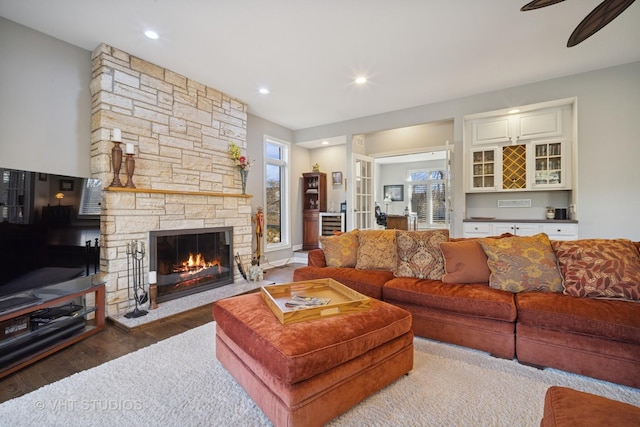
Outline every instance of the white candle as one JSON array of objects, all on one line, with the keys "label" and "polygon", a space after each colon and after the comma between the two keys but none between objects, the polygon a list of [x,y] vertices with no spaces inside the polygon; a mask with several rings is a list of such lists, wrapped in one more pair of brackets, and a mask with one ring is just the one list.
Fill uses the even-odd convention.
[{"label": "white candle", "polygon": [[153,284],[157,283],[156,280],[157,280],[156,271],[150,271],[149,274],[149,284]]},{"label": "white candle", "polygon": [[134,144],[132,143],[126,143],[125,153],[128,154],[134,154]]},{"label": "white candle", "polygon": [[117,142],[121,142],[121,130],[118,128],[114,128],[112,131],[112,141]]}]

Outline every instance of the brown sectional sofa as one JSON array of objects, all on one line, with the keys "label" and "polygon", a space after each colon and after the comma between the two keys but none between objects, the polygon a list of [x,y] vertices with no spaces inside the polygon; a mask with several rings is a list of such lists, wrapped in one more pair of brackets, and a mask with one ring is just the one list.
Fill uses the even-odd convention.
[{"label": "brown sectional sofa", "polygon": [[[542,367],[551,367],[629,386],[640,388],[640,302],[628,300],[574,297],[560,292],[511,292],[490,287],[488,283],[446,283],[441,280],[411,277],[395,277],[394,272],[350,267],[328,267],[324,249],[316,249],[308,252],[308,265],[295,270],[293,280],[298,281],[322,278],[332,278],[359,292],[404,308],[412,314],[415,335],[485,351],[499,357],[511,359],[516,358],[521,363]],[[636,255],[640,260],[640,242],[634,243]]]}]

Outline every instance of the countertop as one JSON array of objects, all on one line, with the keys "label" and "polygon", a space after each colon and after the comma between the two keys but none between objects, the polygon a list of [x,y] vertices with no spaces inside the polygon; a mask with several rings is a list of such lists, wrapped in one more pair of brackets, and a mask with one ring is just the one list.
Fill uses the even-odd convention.
[{"label": "countertop", "polygon": [[507,222],[530,223],[550,223],[554,224],[556,223],[577,224],[578,222],[577,220],[573,220],[567,219],[568,220],[550,219],[508,219],[486,218],[482,218],[478,217],[476,218],[472,218],[464,219],[463,222]]}]

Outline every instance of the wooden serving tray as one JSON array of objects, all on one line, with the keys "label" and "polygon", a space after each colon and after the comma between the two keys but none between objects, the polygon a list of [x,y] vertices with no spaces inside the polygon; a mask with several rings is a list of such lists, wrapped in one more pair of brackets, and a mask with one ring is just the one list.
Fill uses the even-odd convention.
[{"label": "wooden serving tray", "polygon": [[[282,324],[286,324],[318,319],[348,313],[370,310],[370,298],[351,289],[332,279],[328,278],[261,287],[261,293],[264,300]],[[329,298],[329,303],[325,305],[308,307],[291,307],[284,305],[295,295],[310,297]]]}]

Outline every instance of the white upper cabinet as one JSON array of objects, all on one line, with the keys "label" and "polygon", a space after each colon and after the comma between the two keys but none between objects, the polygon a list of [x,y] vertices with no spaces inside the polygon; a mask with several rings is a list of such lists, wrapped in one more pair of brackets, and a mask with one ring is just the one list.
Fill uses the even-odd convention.
[{"label": "white upper cabinet", "polygon": [[538,189],[567,189],[571,188],[571,170],[570,151],[566,149],[565,141],[560,139],[551,139],[547,140],[534,141],[529,145],[530,151],[528,170],[532,171],[531,182],[531,188]]},{"label": "white upper cabinet", "polygon": [[544,109],[531,111],[523,113],[519,113],[476,119],[471,121],[472,144],[491,144],[508,142],[515,143],[525,140],[544,138],[562,135],[562,110],[558,107]]},{"label": "white upper cabinet", "polygon": [[465,116],[464,128],[465,184],[467,192],[486,192],[560,190],[572,189],[575,181],[574,173],[575,169],[573,151],[575,150],[573,138],[574,128],[574,100],[561,100],[520,107],[521,112],[510,113],[505,110]]},{"label": "white upper cabinet", "polygon": [[511,117],[507,116],[502,116],[500,117],[491,117],[483,119],[479,119],[471,121],[472,129],[472,144],[492,144],[496,143],[509,142],[511,137]]},{"label": "white upper cabinet", "polygon": [[471,149],[469,158],[471,162],[470,171],[471,169],[469,186],[474,191],[496,191],[500,176],[498,173],[497,166],[500,161],[497,148],[484,147],[480,149]]},{"label": "white upper cabinet", "polygon": [[519,140],[527,140],[560,136],[562,136],[562,110],[559,108],[549,108],[516,115],[514,119],[517,128],[513,135]]}]

